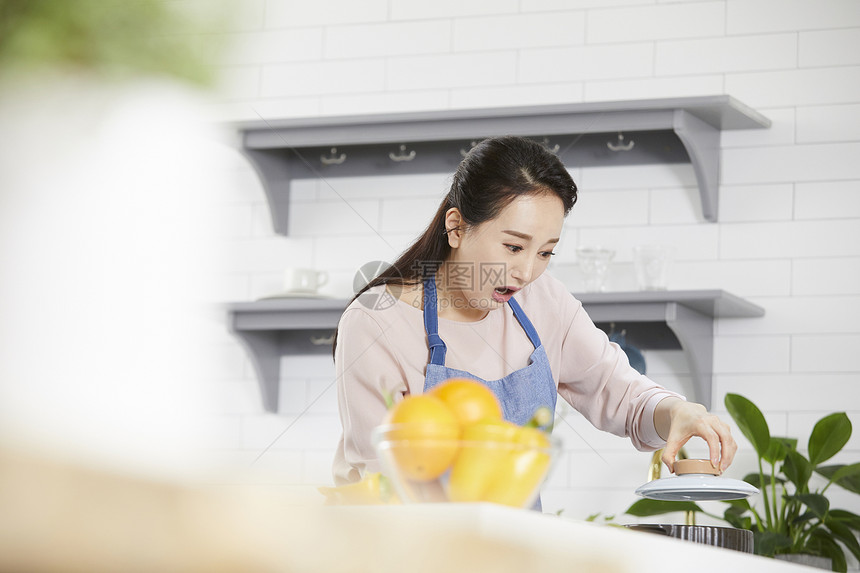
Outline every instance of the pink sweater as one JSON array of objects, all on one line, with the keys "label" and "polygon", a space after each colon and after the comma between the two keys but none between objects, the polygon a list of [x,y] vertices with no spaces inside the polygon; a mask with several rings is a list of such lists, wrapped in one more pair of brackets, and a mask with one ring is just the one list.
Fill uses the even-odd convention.
[{"label": "pink sweater", "polygon": [[[621,436],[628,436],[638,450],[656,449],[665,445],[654,427],[653,416],[657,403],[665,397],[678,395],[665,389],[630,367],[625,353],[593,324],[579,301],[572,296],[560,281],[543,272],[539,278],[517,293],[516,298],[538,332],[549,360],[559,395],[599,429]],[[335,360],[339,408],[343,434],[336,451],[333,466],[334,481],[339,484],[356,481],[367,471],[380,471],[371,439],[371,430],[382,422],[386,410],[380,389],[384,388],[397,399],[404,394],[422,394],[429,354],[421,309],[399,300],[389,299],[373,309],[361,301],[352,302],[340,319]],[[534,347],[506,304],[477,322],[459,322],[439,318],[439,333],[447,346],[446,366],[467,371],[485,380],[498,379],[526,365]],[[383,287],[376,287],[370,294],[383,294]]]}]

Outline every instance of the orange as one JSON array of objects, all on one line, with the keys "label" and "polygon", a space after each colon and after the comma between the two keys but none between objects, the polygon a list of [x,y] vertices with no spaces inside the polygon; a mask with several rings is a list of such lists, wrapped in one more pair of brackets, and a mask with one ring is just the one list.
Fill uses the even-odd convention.
[{"label": "orange", "polygon": [[499,474],[499,469],[505,465],[512,452],[516,451],[517,446],[516,441],[520,428],[515,424],[502,420],[485,420],[465,427],[462,436],[461,449],[452,467],[448,484],[448,494],[451,501],[460,502],[483,501],[486,491],[496,481],[507,477]]},{"label": "orange", "polygon": [[406,478],[416,481],[428,481],[437,478],[447,470],[456,456],[459,446],[460,427],[453,411],[440,399],[429,394],[408,396],[393,406],[387,417],[387,422],[390,426],[385,433],[395,463],[399,470]]},{"label": "orange", "polygon": [[464,428],[460,451],[452,466],[447,492],[451,501],[470,502],[483,501],[523,508],[534,498],[550,467],[551,457],[549,437],[539,429],[524,427],[502,420],[485,420]]},{"label": "orange", "polygon": [[549,439],[542,431],[535,428],[522,427],[519,431],[516,440],[519,450],[513,450],[508,458],[496,468],[498,475],[506,477],[490,484],[482,500],[516,507],[523,507],[536,493],[538,488],[545,478],[550,466],[551,460]]},{"label": "orange", "polygon": [[453,378],[443,382],[430,390],[429,394],[435,396],[440,399],[452,409],[462,427],[484,420],[502,420],[502,409],[497,397],[488,387],[478,381],[462,378]]}]

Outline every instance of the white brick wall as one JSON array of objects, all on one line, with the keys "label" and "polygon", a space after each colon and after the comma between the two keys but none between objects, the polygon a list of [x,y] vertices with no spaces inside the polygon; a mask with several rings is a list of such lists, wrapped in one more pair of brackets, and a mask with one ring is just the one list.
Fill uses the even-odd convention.
[{"label": "white brick wall", "polygon": [[685,2],[655,6],[651,5],[588,10],[586,40],[593,44],[606,43],[622,43],[645,40],[654,41],[681,38],[693,38],[721,36],[725,33],[725,9],[724,2],[713,1],[709,2]]},{"label": "white brick wall", "polygon": [[860,30],[856,28],[821,30],[802,32],[798,35],[799,41],[798,66],[803,67],[809,67],[833,65],[852,65],[860,64],[860,56],[856,49],[860,34]]},{"label": "white brick wall", "polygon": [[397,54],[405,55],[431,54],[448,51],[451,45],[452,34],[450,20],[424,20],[412,22],[388,22],[349,26],[332,27],[326,30],[324,58],[328,59],[381,58],[392,55],[392,46],[398,46]]},{"label": "white brick wall", "polygon": [[798,0],[729,0],[726,4],[727,34],[763,33],[781,31],[794,31],[852,27],[860,26],[860,6],[852,0],[824,0],[820,1]]},{"label": "white brick wall", "polygon": [[802,68],[791,70],[783,70],[725,74],[725,91],[752,106],[757,107],[798,106],[822,104],[855,103],[860,97],[860,67],[838,66],[840,67]]},{"label": "white brick wall", "polygon": [[[719,224],[702,221],[692,169],[687,165],[571,169],[583,195],[568,221],[553,271],[575,290],[582,287],[573,252],[578,243],[604,244],[618,250],[609,280],[610,288],[633,289],[632,245],[665,242],[677,246],[672,288],[722,288],[755,301],[768,311],[764,319],[720,320],[716,327],[713,408],[722,412],[725,392],[744,393],[763,408],[774,433],[793,433],[804,442],[815,420],[832,411],[845,410],[860,424],[860,367],[855,358],[860,341],[860,6],[856,0],[539,0],[310,2],[255,0],[225,35],[236,47],[223,66],[223,96],[212,112],[221,119],[250,119],[699,95],[730,94],[772,118],[773,128],[723,133]],[[249,300],[278,290],[284,266],[311,265],[331,271],[327,294],[349,295],[353,270],[364,261],[393,258],[426,223],[447,186],[447,176],[335,179],[294,184],[290,237],[273,236],[262,189],[248,166],[228,165],[234,188],[229,197],[232,217],[224,228],[225,300]],[[227,339],[219,345],[222,377],[213,388],[224,395],[223,449],[228,457],[248,464],[266,450],[255,465],[280,483],[314,485],[328,480],[328,464],[339,433],[330,356],[285,359],[280,415],[262,414],[256,380],[242,350]],[[626,440],[598,432],[568,407],[558,430],[568,449],[551,480],[544,507],[578,519],[596,512],[619,515],[634,498],[631,490],[644,481],[649,454],[634,452]],[[673,388],[689,388],[689,368],[677,352],[649,352],[653,377]],[[747,443],[734,431],[745,448],[729,475],[741,476],[753,466]],[[854,435],[844,461],[858,461],[860,435]]]},{"label": "white brick wall", "polygon": [[655,68],[656,74],[663,76],[783,69],[795,68],[797,61],[797,34],[782,33],[769,35],[756,35],[658,42],[656,47]]},{"label": "white brick wall", "polygon": [[[520,14],[463,18],[454,20],[452,50],[457,51],[471,51],[504,50],[577,44],[583,43],[585,36],[585,14],[581,12],[568,12],[559,14],[550,21],[543,14]],[[517,31],[511,34],[512,29]]]},{"label": "white brick wall", "polygon": [[327,26],[365,22],[374,22],[383,21],[388,17],[389,7],[387,0],[365,0],[361,2],[355,2],[348,0],[334,0],[326,2],[308,4],[300,0],[265,0],[265,20],[264,24],[266,28],[287,28],[313,26]]}]

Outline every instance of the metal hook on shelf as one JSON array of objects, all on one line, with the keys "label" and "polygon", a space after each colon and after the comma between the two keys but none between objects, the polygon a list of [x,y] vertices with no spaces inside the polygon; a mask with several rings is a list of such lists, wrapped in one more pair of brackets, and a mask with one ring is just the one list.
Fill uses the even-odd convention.
[{"label": "metal hook on shelf", "polygon": [[416,155],[416,151],[414,149],[407,153],[405,144],[401,144],[399,147],[399,154],[395,154],[394,152],[389,152],[389,157],[392,161],[399,162],[410,161],[414,159]]},{"label": "metal hook on shelf", "polygon": [[606,142],[607,147],[614,152],[625,151],[629,151],[634,147],[635,143],[632,139],[625,144],[623,132],[619,132],[617,138],[617,144],[610,141]]},{"label": "metal hook on shelf", "polygon": [[343,163],[346,159],[346,155],[344,152],[337,156],[337,148],[332,146],[329,156],[321,155],[320,160],[323,165],[337,165]]},{"label": "metal hook on shelf", "polygon": [[315,336],[311,335],[310,340],[311,344],[316,346],[331,345],[334,340],[334,335],[324,336]]},{"label": "metal hook on shelf", "polygon": [[472,148],[473,148],[477,145],[477,141],[473,140],[472,140],[470,144],[470,148],[469,151],[468,151],[462,148],[460,149],[460,153],[462,157],[464,157],[468,154],[471,149]]},{"label": "metal hook on shelf", "polygon": [[559,144],[556,144],[552,147],[549,146],[550,142],[548,137],[544,137],[542,143],[542,144],[546,149],[552,153],[557,154],[560,148]]}]

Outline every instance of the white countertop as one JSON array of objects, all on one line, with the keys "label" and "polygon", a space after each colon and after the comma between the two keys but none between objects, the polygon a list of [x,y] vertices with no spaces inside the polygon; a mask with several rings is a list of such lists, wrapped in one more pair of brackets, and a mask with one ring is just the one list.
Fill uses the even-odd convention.
[{"label": "white countertop", "polygon": [[[325,508],[321,523],[330,522],[324,546],[330,549],[329,554],[321,556],[313,549],[305,556],[295,555],[298,570],[315,567],[328,572],[364,570],[395,573],[502,571],[547,573],[551,571],[661,573],[687,570],[693,563],[699,572],[753,571],[757,573],[802,571],[811,569],[767,558],[613,526],[576,521],[552,515],[488,504],[427,504],[406,506],[342,507]],[[309,527],[300,547],[314,547],[314,535]]]},{"label": "white countertop", "polygon": [[70,460],[0,446],[0,548],[0,571],[27,570],[36,573],[143,571],[150,573],[288,573],[392,573],[561,572],[638,573],[684,571],[694,562],[698,572],[754,571],[758,573],[802,571],[799,566],[757,556],[603,524],[575,521],[562,517],[489,504],[438,504],[371,506],[324,506],[321,496],[296,496],[274,486],[179,483],[86,465]]}]

